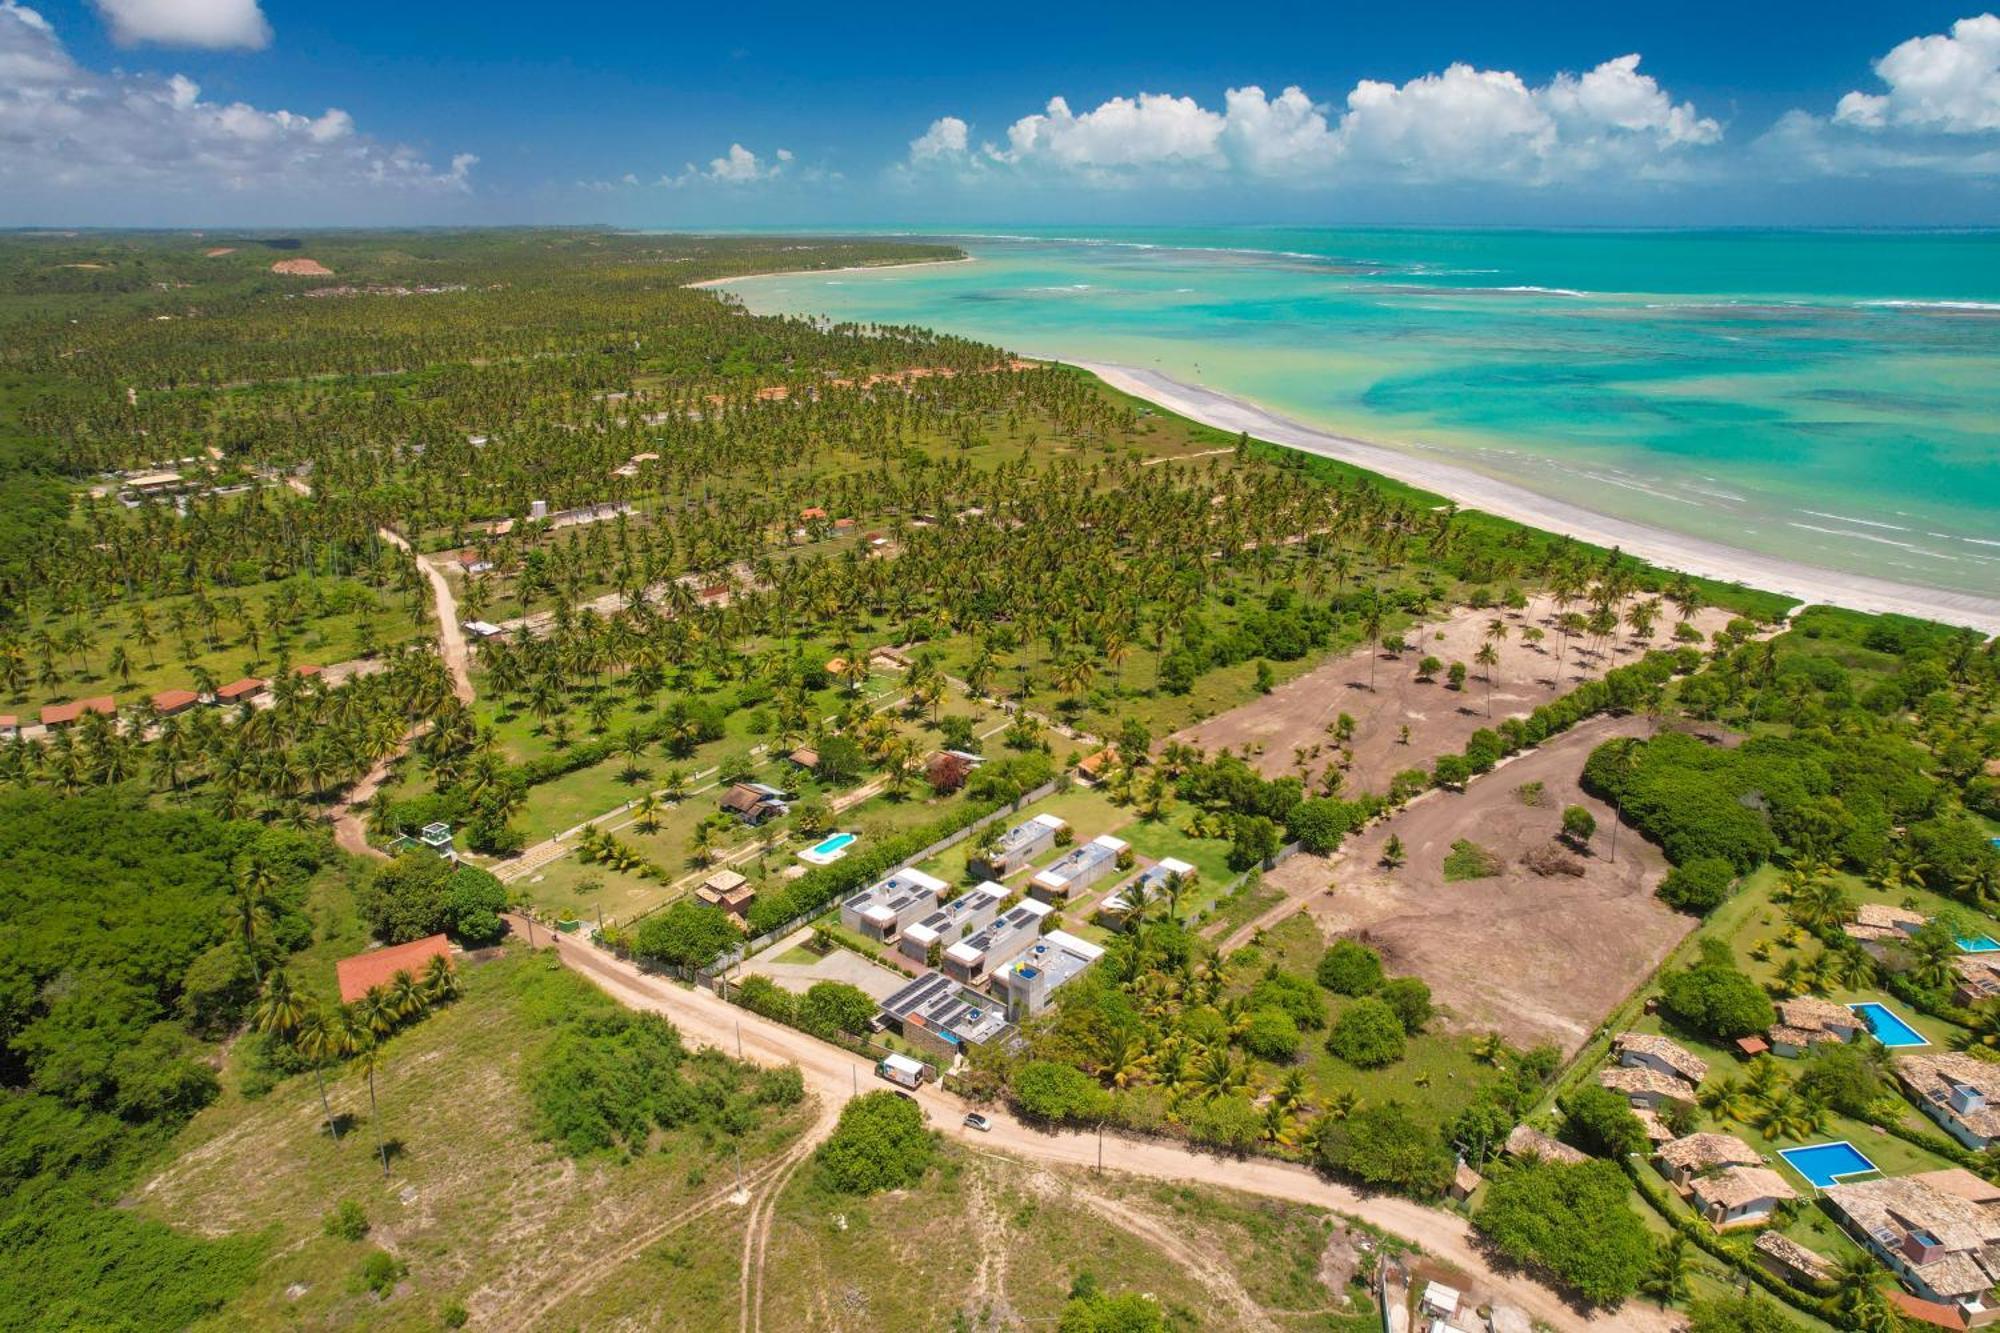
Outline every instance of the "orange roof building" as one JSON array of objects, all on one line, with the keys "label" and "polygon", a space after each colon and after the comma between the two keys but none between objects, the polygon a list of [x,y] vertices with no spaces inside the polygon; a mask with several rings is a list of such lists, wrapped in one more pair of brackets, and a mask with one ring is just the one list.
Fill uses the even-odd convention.
[{"label": "orange roof building", "polygon": [[114,696],[98,696],[75,701],[67,704],[45,706],[41,711],[41,722],[46,728],[70,725],[86,713],[97,713],[115,717],[116,707]]},{"label": "orange roof building", "polygon": [[336,964],[337,979],[342,1003],[352,1003],[362,998],[373,988],[387,983],[400,971],[420,977],[432,957],[451,958],[449,942],[445,934],[438,934],[404,944],[370,951],[339,960]]},{"label": "orange roof building", "polygon": [[214,694],[217,704],[235,703],[252,697],[264,690],[266,682],[258,678],[246,677],[219,687]]},{"label": "orange roof building", "polygon": [[322,675],[323,667],[317,664],[300,664],[293,668],[294,674],[303,679],[309,679]]},{"label": "orange roof building", "polygon": [[194,691],[185,689],[170,689],[158,692],[152,696],[152,705],[159,714],[167,716],[179,713],[194,705],[198,700],[198,696]]}]

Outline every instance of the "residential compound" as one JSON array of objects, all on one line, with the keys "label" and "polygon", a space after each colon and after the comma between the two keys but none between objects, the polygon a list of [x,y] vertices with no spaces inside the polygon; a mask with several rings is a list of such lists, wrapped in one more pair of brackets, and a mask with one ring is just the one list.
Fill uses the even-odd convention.
[{"label": "residential compound", "polygon": [[1030,883],[1030,892],[1034,897],[1050,903],[1064,903],[1090,885],[1116,869],[1118,859],[1129,847],[1125,841],[1109,835],[1102,835],[1068,851],[1034,876]]},{"label": "residential compound", "polygon": [[1925,1299],[1953,1307],[1969,1328],[2000,1322],[2000,1307],[1991,1294],[2000,1281],[2000,1189],[1964,1170],[1951,1169],[1830,1186],[1822,1198],[1837,1221]]},{"label": "residential compound", "polygon": [[885,944],[897,944],[902,930],[928,916],[937,909],[941,897],[949,888],[944,881],[920,871],[906,868],[893,873],[843,902],[840,911],[842,926],[867,938]]},{"label": "residential compound", "polygon": [[931,948],[948,949],[966,935],[984,928],[996,918],[1007,895],[1005,887],[987,880],[903,929],[899,947],[902,953],[920,963],[928,961]]},{"label": "residential compound", "polygon": [[1055,846],[1057,836],[1068,828],[1067,822],[1054,815],[1042,813],[1008,829],[990,850],[972,854],[968,862],[971,873],[990,880],[1001,880],[1027,865],[1037,856]]},{"label": "residential compound", "polygon": [[1029,899],[1024,900],[977,931],[952,945],[944,953],[944,970],[956,980],[978,986],[997,973],[1041,937],[1043,920],[1053,909],[1046,903]]},{"label": "residential compound", "polygon": [[1864,1021],[1849,1008],[1811,995],[1778,1002],[1778,1023],[1768,1031],[1770,1048],[1776,1054],[1789,1057],[1801,1055],[1812,1046],[1828,1042],[1851,1042],[1866,1029]]}]

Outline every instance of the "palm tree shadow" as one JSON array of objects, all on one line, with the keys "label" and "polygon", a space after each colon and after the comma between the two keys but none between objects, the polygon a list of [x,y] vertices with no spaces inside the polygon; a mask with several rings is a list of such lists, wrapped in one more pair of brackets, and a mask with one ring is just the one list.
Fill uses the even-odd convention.
[{"label": "palm tree shadow", "polygon": [[346,1112],[334,1114],[330,1122],[322,1121],[319,1128],[321,1134],[329,1134],[343,1142],[353,1133],[358,1122],[353,1114]]}]

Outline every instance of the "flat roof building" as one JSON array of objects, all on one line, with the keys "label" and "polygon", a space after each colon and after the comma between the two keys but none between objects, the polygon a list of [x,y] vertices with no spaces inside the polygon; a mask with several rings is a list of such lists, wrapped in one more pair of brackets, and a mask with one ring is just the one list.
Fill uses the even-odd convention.
[{"label": "flat roof building", "polygon": [[1177,877],[1183,887],[1192,886],[1199,874],[1195,866],[1175,858],[1163,858],[1108,895],[1100,905],[1099,911],[1115,919],[1122,919],[1165,893],[1171,880]]},{"label": "flat roof building", "polygon": [[949,887],[944,881],[920,871],[906,868],[893,873],[843,902],[840,911],[842,926],[883,943],[896,943],[902,929],[920,920],[937,908],[941,896]]},{"label": "flat roof building", "polygon": [[883,1003],[879,1021],[921,1049],[950,1061],[968,1047],[986,1044],[1008,1029],[1004,1011],[988,998],[962,988],[958,982],[938,971],[928,972],[891,994]]},{"label": "flat roof building", "polygon": [[1067,822],[1052,814],[1039,814],[1008,829],[990,851],[973,853],[968,863],[972,873],[986,879],[1001,880],[1025,866],[1038,855],[1054,846],[1057,835],[1068,827]]},{"label": "flat roof building", "polygon": [[986,880],[903,930],[899,948],[904,954],[919,962],[925,962],[932,947],[946,948],[956,943],[967,934],[979,930],[994,920],[1008,892],[996,883]]},{"label": "flat roof building", "polygon": [[1071,849],[1034,876],[1030,884],[1030,891],[1035,897],[1052,902],[1064,902],[1115,869],[1118,857],[1129,848],[1125,841],[1109,835],[1101,835],[1089,842]]},{"label": "flat roof building", "polygon": [[1003,970],[1002,979],[1007,995],[1007,1013],[1009,1020],[1017,1023],[1043,1011],[1056,990],[1081,973],[1103,956],[1104,949],[1097,945],[1061,930],[1049,932],[1031,944]]},{"label": "flat roof building", "polygon": [[949,947],[944,954],[944,970],[956,979],[971,984],[979,984],[995,974],[1041,936],[1043,919],[1053,910],[1048,904],[1029,898],[1017,904],[984,927]]}]

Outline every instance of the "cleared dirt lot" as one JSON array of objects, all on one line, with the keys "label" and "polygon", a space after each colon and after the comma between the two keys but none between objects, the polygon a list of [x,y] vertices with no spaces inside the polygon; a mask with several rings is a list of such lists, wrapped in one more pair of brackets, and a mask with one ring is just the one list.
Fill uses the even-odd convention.
[{"label": "cleared dirt lot", "polygon": [[[1571,639],[1556,671],[1560,636],[1543,620],[1540,602],[1531,615],[1461,609],[1440,621],[1405,632],[1411,647],[1401,654],[1380,653],[1374,665],[1372,690],[1368,649],[1331,661],[1260,698],[1178,733],[1175,739],[1212,751],[1225,747],[1247,756],[1269,777],[1298,772],[1296,750],[1305,749],[1310,786],[1341,751],[1331,732],[1343,711],[1356,722],[1345,790],[1384,791],[1397,770],[1428,766],[1438,755],[1461,750],[1474,731],[1510,716],[1521,716],[1611,667],[1635,661],[1648,645],[1623,635],[1615,659],[1587,654],[1584,641]],[[1507,636],[1496,645],[1499,656],[1489,713],[1487,684],[1474,660],[1496,615],[1507,625]],[[1417,667],[1426,655],[1467,664],[1469,675],[1463,691],[1450,690],[1443,670],[1432,683],[1416,680]],[[1692,623],[1706,636],[1729,622],[1729,613],[1711,608],[1699,612]],[[1656,628],[1653,648],[1671,644],[1671,618]],[[1544,640],[1535,646],[1522,642],[1522,631],[1530,626],[1543,630]],[[1410,728],[1409,743],[1401,741],[1401,727]]]},{"label": "cleared dirt lot", "polygon": [[[1334,859],[1296,855],[1265,878],[1309,911],[1327,938],[1353,934],[1380,950],[1389,971],[1424,978],[1459,1028],[1497,1031],[1519,1045],[1551,1040],[1567,1053],[1579,1047],[1612,1006],[1643,980],[1696,923],[1664,907],[1651,894],[1667,867],[1661,853],[1627,828],[1619,833],[1616,865],[1609,861],[1612,810],[1581,792],[1576,779],[1591,749],[1611,737],[1646,734],[1644,717],[1597,718],[1473,781],[1464,794],[1432,793],[1356,838]],[[1524,852],[1550,844],[1566,804],[1584,804],[1600,825],[1581,876],[1536,874],[1520,863]],[[1503,860],[1499,876],[1447,883],[1442,863],[1459,837],[1469,839]],[[1408,861],[1393,871],[1379,863],[1391,835],[1402,838]],[[1530,807],[1516,794],[1519,786],[1542,782],[1542,804]]]}]

